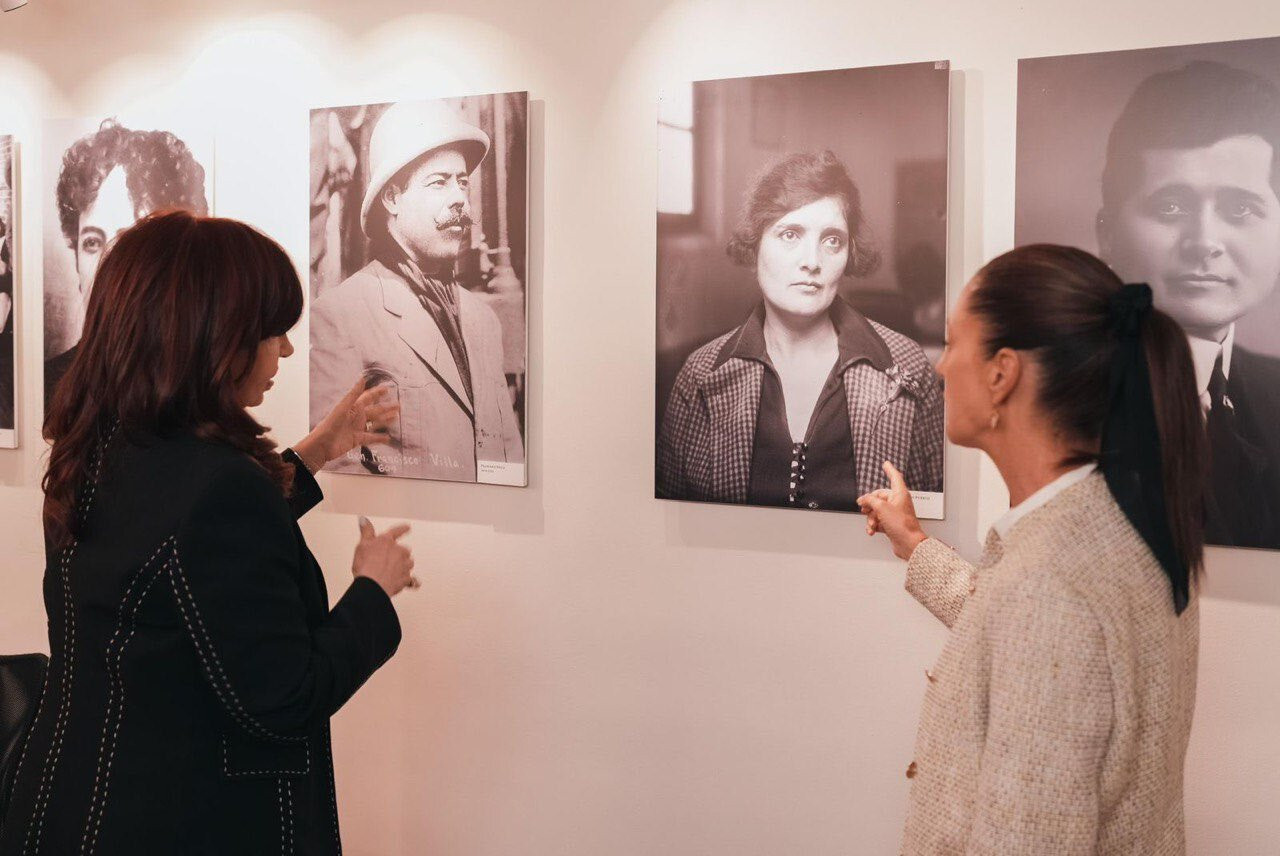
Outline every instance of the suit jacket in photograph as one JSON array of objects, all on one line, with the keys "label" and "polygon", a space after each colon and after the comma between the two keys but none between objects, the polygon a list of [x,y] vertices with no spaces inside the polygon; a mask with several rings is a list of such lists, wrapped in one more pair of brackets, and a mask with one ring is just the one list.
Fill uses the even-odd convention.
[{"label": "suit jacket in photograph", "polygon": [[[751,466],[765,367],[758,361],[729,356],[733,343],[745,324],[695,350],[681,369],[667,404],[657,444],[656,468],[658,498],[734,503],[747,503],[751,477]],[[862,359],[845,367],[842,377],[847,403],[859,494],[889,486],[881,465],[888,459],[902,471],[910,490],[941,491],[943,480],[943,406],[940,380],[918,343],[845,307],[845,311],[868,323],[887,348],[888,370],[882,370]]]},{"label": "suit jacket in photograph", "polygon": [[73,549],[50,552],[43,582],[51,659],[37,714],[20,760],[10,808],[0,827],[0,852],[8,856],[192,856],[341,853],[328,720],[396,650],[402,632],[390,599],[375,581],[357,577],[331,609],[321,570],[309,550],[295,519],[321,500],[321,490],[294,455],[297,487],[289,501],[257,463],[234,448],[190,438],[115,438],[97,477],[80,492],[85,524]]},{"label": "suit jacket in photograph", "polygon": [[1280,360],[1237,347],[1233,351],[1230,376],[1227,381],[1227,394],[1234,410],[1236,427],[1242,449],[1213,451],[1216,457],[1242,457],[1244,462],[1237,477],[1214,483],[1225,495],[1210,501],[1207,540],[1211,544],[1280,550]]},{"label": "suit jacket in photograph", "polygon": [[1113,499],[1101,472],[1095,472],[1018,521],[1002,540],[993,530],[976,568],[938,540],[922,541],[909,560],[905,588],[952,631],[940,657],[922,678],[926,686],[913,762],[903,764],[911,781],[903,850],[905,856],[1136,856],[1183,856],[1184,844],[1183,771],[1196,693],[1199,627],[1195,585],[1189,607],[1175,615],[1170,584],[1156,558]]},{"label": "suit jacket in photograph", "polygon": [[[399,428],[392,428],[392,444],[370,447],[379,471],[386,475],[471,482],[477,481],[477,461],[524,463],[524,446],[504,372],[501,325],[493,311],[480,297],[463,288],[458,289],[460,325],[471,370],[474,408],[468,398],[455,360],[438,326],[402,276],[375,260],[314,301],[310,317],[311,426],[318,424],[361,376],[393,381],[401,408]],[[357,450],[325,469],[347,473],[370,473]]]}]

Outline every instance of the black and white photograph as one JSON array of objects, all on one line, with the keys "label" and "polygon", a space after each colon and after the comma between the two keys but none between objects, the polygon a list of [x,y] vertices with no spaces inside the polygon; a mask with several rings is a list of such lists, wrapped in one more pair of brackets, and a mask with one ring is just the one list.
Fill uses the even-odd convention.
[{"label": "black and white photograph", "polygon": [[942,61],[696,82],[661,94],[658,121],[656,391],[656,497],[676,500],[856,512],[858,496],[890,485],[886,462],[901,472],[921,517],[943,517],[944,423],[941,383],[935,368],[943,347],[946,301],[949,63]]},{"label": "black and white photograph", "polygon": [[399,413],[385,426],[386,442],[359,447],[326,468],[334,472],[518,486],[527,486],[526,458],[528,158],[528,93],[508,93],[315,109],[311,112],[310,207],[310,414],[314,426],[357,384],[387,387],[383,401],[399,403]]},{"label": "black and white photograph", "polygon": [[75,355],[94,278],[101,258],[115,236],[151,212],[180,209],[200,215],[213,214],[213,137],[210,128],[175,118],[158,124],[120,115],[93,119],[55,120],[45,123],[43,144],[45,168],[42,207],[44,213],[44,397],[46,410],[56,387]]},{"label": "black and white photograph", "polygon": [[12,136],[0,136],[0,448],[16,448],[16,408],[15,391],[16,387],[15,338],[15,297],[17,252],[14,238],[16,226],[15,219],[17,208],[15,201],[15,142]]},{"label": "black and white photograph", "polygon": [[1019,62],[1015,239],[1018,244],[1046,242],[1078,246],[1096,253],[1126,282],[1148,283],[1156,306],[1173,317],[1187,333],[1211,447],[1207,540],[1216,545],[1280,549],[1280,266],[1280,38],[1028,59]]}]

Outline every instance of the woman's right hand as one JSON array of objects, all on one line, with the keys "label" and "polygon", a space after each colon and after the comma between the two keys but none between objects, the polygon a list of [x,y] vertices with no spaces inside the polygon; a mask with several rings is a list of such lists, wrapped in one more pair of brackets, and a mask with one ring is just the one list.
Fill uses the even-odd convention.
[{"label": "woman's right hand", "polygon": [[411,572],[414,566],[411,550],[397,541],[411,530],[407,524],[400,524],[392,527],[381,534],[377,534],[371,522],[361,515],[359,522],[361,537],[354,551],[352,570],[355,577],[367,577],[380,585],[389,596],[394,596],[405,588],[416,588],[420,585]]},{"label": "woman's right hand", "polygon": [[890,488],[877,490],[859,497],[857,501],[862,512],[867,515],[867,533],[870,537],[878,531],[884,532],[890,541],[895,555],[900,559],[909,560],[916,547],[927,538],[916,515],[911,497],[902,475],[892,463],[886,461],[882,466],[889,479]]}]

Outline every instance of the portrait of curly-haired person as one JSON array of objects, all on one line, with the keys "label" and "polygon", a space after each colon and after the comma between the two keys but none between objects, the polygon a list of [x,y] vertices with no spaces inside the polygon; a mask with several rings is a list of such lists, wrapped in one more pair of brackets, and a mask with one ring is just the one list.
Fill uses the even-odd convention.
[{"label": "portrait of curly-haired person", "polygon": [[115,236],[148,214],[166,210],[183,210],[202,216],[210,214],[210,160],[207,155],[197,156],[190,141],[169,130],[133,128],[111,117],[85,131],[85,122],[51,122],[46,132],[46,153],[56,169],[50,171],[49,201],[56,206],[56,236],[48,224],[45,239],[45,405],[74,358],[87,303],[100,259]]},{"label": "portrait of curly-haired person", "polygon": [[[656,494],[659,498],[849,512],[858,510],[858,496],[884,486],[886,460],[899,467],[932,516],[940,516],[943,481],[943,410],[940,382],[932,364],[940,352],[945,280],[946,71],[930,63],[879,69],[857,69],[693,84],[687,109],[667,109],[660,121],[659,290]],[[737,207],[737,217],[721,218],[712,213]]]}]

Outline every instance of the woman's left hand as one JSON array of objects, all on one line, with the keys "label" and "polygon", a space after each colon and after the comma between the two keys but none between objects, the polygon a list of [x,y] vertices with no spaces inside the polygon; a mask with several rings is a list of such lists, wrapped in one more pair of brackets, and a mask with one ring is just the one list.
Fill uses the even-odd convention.
[{"label": "woman's left hand", "polygon": [[400,409],[399,403],[380,403],[392,385],[384,384],[365,389],[364,380],[359,380],[324,419],[304,438],[292,447],[312,473],[357,447],[390,442],[388,426]]}]

